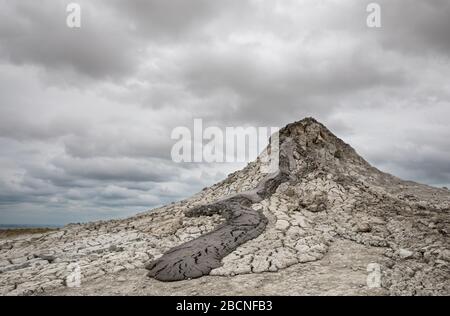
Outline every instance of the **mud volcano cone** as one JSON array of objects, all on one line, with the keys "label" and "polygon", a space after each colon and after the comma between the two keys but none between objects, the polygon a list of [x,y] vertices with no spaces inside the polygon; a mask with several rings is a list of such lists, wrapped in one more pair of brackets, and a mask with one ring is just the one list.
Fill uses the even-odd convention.
[{"label": "mud volcano cone", "polygon": [[[176,281],[210,275],[230,276],[244,274],[280,271],[293,265],[320,260],[326,255],[330,246],[337,241],[346,240],[370,247],[384,248],[385,254],[378,262],[389,265],[389,269],[384,270],[384,286],[396,288],[391,279],[408,279],[401,270],[412,264],[412,269],[425,269],[441,282],[439,287],[443,291],[448,291],[449,238],[447,232],[449,220],[449,191],[400,180],[373,167],[355,152],[353,148],[335,136],[324,126],[311,117],[298,122],[290,124],[279,131],[280,151],[279,170],[272,174],[261,174],[261,158],[255,161],[242,170],[230,175],[227,179],[205,190],[195,197],[195,201],[183,205],[181,215],[185,218],[202,218],[215,215],[222,220],[215,228],[170,249],[157,259],[148,263],[149,276],[162,281]],[[427,265],[434,259],[446,264],[444,270]],[[410,280],[399,287],[413,287],[413,283],[420,283],[425,273],[415,280]],[[430,251],[434,246],[440,249],[434,252]]]}]

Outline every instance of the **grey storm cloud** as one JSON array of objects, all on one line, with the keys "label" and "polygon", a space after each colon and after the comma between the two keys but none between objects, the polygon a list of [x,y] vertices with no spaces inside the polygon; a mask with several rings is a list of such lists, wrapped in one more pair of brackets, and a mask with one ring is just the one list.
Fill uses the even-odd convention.
[{"label": "grey storm cloud", "polygon": [[115,20],[114,16],[106,14],[104,18],[97,19],[91,10],[83,10],[83,21],[86,25],[75,32],[71,29],[65,26],[66,8],[68,1],[40,1],[39,3],[31,1],[6,1],[2,1],[2,10],[0,14],[0,37],[2,42],[0,53],[4,59],[16,64],[34,64],[44,67],[48,70],[54,69],[67,72],[74,72],[94,78],[111,78],[130,73],[135,69],[138,58],[137,48],[134,38],[127,36],[127,31]]},{"label": "grey storm cloud", "polygon": [[169,138],[174,127],[183,126],[192,128],[193,118],[202,118],[205,126],[281,126],[307,116],[315,116],[376,166],[401,177],[438,186],[450,186],[449,156],[450,78],[449,56],[450,46],[449,1],[380,0],[382,28],[368,28],[366,6],[370,1],[289,1],[129,0],[77,1],[82,7],[81,29],[71,29],[66,26],[66,6],[71,0],[16,1],[0,0],[0,223],[62,223],[125,216],[188,196],[222,179],[243,164],[175,164],[169,156],[175,140]]},{"label": "grey storm cloud", "polygon": [[232,13],[242,9],[242,7],[248,8],[250,6],[244,1],[234,0],[230,0],[226,2],[221,1],[195,0],[188,1],[180,0],[164,1],[166,0],[135,0],[130,2],[126,2],[119,0],[107,1],[108,5],[112,8],[132,25],[134,30],[139,36],[159,41],[182,40],[184,37],[201,33],[203,28],[216,19],[221,17],[224,13]]},{"label": "grey storm cloud", "polygon": [[[200,97],[213,95],[218,91],[228,93],[230,101],[236,95],[238,104],[233,110],[228,107],[220,109],[220,104],[215,107],[218,112],[223,111],[225,115],[234,114],[232,118],[234,122],[250,120],[258,108],[259,114],[255,119],[265,119],[267,123],[275,117],[286,119],[292,112],[299,108],[320,113],[329,112],[330,106],[339,104],[330,104],[330,100],[338,100],[341,96],[373,88],[406,86],[409,80],[406,71],[400,67],[386,67],[367,52],[352,52],[331,57],[331,61],[319,65],[313,56],[302,56],[300,47],[298,47],[299,54],[293,57],[289,63],[282,64],[277,67],[256,56],[244,50],[234,51],[223,55],[208,51],[193,55],[186,62],[186,72],[183,76],[183,81],[187,84],[191,91]],[[326,101],[322,98],[326,94]]]},{"label": "grey storm cloud", "polygon": [[386,34],[380,34],[380,40],[382,45],[387,49],[394,49],[399,50],[405,54],[411,54],[421,56],[425,54],[438,54],[449,55],[450,49],[450,38],[448,35],[450,28],[450,19],[448,19],[450,12],[450,2],[445,0],[429,1],[425,1],[415,0],[407,2],[398,0],[390,1],[379,1],[380,5],[392,9],[386,10],[383,19],[384,27],[394,30]]}]

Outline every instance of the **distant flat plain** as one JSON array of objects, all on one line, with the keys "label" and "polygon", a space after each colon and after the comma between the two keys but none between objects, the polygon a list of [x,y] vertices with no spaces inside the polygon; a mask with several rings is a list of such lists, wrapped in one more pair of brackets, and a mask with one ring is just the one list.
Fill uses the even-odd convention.
[{"label": "distant flat plain", "polygon": [[13,238],[17,236],[31,234],[38,234],[47,232],[57,230],[62,226],[56,225],[42,225],[20,224],[0,224],[0,239],[4,239]]}]

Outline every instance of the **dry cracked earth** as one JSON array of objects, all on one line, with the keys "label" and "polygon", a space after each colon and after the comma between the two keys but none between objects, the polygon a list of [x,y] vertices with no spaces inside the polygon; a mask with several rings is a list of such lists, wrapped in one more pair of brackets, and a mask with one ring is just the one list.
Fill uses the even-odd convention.
[{"label": "dry cracked earth", "polygon": [[287,126],[280,131],[280,167],[278,173],[268,175],[260,172],[262,163],[260,158],[216,185],[205,189],[191,198],[121,220],[114,220],[66,226],[58,231],[0,240],[0,295],[450,295],[450,251],[449,247],[450,191],[402,180],[372,167],[351,148],[316,120],[308,118]]}]

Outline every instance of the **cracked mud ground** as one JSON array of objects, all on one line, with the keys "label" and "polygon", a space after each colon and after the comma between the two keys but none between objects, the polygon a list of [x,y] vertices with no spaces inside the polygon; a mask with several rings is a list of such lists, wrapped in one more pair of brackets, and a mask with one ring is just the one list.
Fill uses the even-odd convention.
[{"label": "cracked mud ground", "polygon": [[[449,247],[450,191],[399,179],[373,168],[351,148],[314,119],[309,118],[289,125],[280,132],[281,145],[287,140],[279,168],[287,178],[279,178],[265,188],[267,175],[260,173],[261,163],[259,159],[226,179],[188,199],[126,219],[67,226],[56,232],[0,240],[0,295],[125,294],[169,295],[176,294],[253,294],[418,295],[450,295]],[[381,267],[381,283],[379,288],[369,288],[366,282],[368,265],[375,263]],[[76,267],[81,272],[81,287],[67,288],[67,277],[73,274]],[[166,263],[171,265],[181,259],[179,250],[186,246],[185,258],[194,258],[181,267],[165,270]],[[234,236],[237,225],[233,220],[242,211],[252,218],[243,220],[246,228]],[[205,256],[206,249],[217,242],[228,245],[224,251]],[[162,282],[148,276],[158,277],[158,271],[164,271],[158,279],[182,281]]]}]

